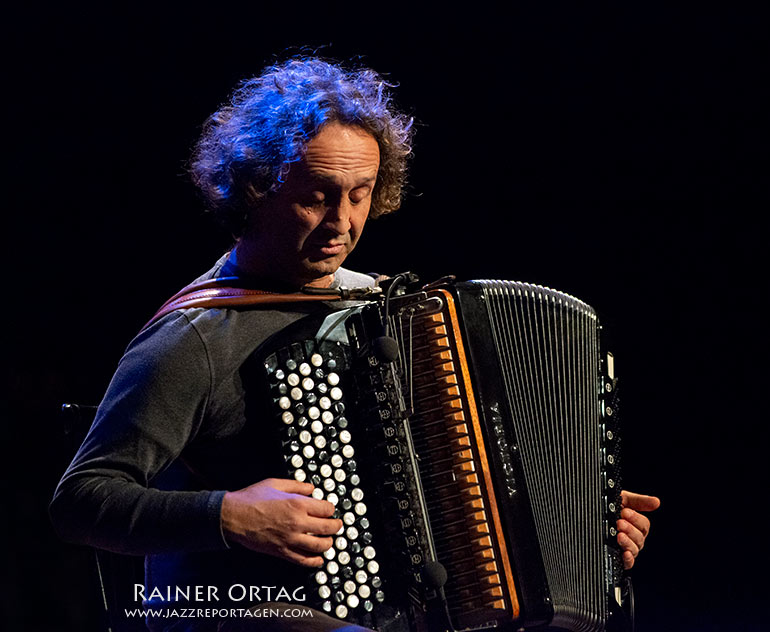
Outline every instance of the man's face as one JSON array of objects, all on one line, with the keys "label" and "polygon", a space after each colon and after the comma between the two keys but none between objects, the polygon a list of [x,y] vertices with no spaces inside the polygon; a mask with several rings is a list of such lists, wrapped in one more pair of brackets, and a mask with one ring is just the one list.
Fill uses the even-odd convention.
[{"label": "man's face", "polygon": [[370,211],[371,197],[379,167],[379,148],[375,138],[358,127],[330,123],[308,144],[303,159],[292,165],[285,182],[274,196],[251,216],[246,233],[238,249],[239,263],[246,269],[266,277],[297,284],[328,285],[333,274],[357,244]]}]

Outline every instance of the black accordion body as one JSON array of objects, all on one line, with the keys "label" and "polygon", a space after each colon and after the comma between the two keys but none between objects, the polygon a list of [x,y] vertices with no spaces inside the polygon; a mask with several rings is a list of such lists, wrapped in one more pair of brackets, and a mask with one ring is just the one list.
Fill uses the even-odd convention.
[{"label": "black accordion body", "polygon": [[630,583],[624,575],[615,528],[620,509],[619,442],[613,357],[600,351],[599,324],[593,308],[570,296],[535,285],[502,281],[439,284],[301,320],[271,341],[270,349],[261,351],[287,476],[315,484],[315,497],[331,500],[344,524],[326,555],[324,568],[313,571],[307,581],[308,600],[328,614],[382,630],[566,629],[576,631],[624,630],[631,628]]}]

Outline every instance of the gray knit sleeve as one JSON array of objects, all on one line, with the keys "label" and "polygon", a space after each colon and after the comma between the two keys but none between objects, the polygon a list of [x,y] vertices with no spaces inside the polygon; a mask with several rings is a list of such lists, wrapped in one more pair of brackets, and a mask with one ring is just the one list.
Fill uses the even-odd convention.
[{"label": "gray knit sleeve", "polygon": [[166,317],[138,336],[130,345],[121,361],[96,415],[93,425],[73,461],[60,482],[50,506],[50,514],[57,532],[64,539],[122,553],[137,554],[221,549],[226,547],[220,528],[220,512],[224,491],[164,491],[152,488],[152,479],[175,460],[199,429],[204,418],[211,387],[211,371],[206,347],[183,313],[176,312]]}]

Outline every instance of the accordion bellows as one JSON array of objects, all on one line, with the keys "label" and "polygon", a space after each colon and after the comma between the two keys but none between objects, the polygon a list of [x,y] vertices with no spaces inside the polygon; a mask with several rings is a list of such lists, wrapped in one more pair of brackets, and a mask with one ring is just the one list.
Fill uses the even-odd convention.
[{"label": "accordion bellows", "polygon": [[[592,308],[571,296],[537,286],[503,280],[448,284],[392,298],[386,307],[381,300],[302,320],[260,351],[275,416],[275,439],[283,452],[287,476],[314,483],[316,497],[333,501],[344,526],[325,555],[326,566],[308,578],[308,591],[317,607],[337,617],[385,630],[525,628],[548,625],[570,630],[621,630],[629,624],[627,587],[614,527],[620,511],[620,458],[613,356],[601,352],[598,319]],[[384,334],[397,340],[397,357],[384,357],[378,348]],[[425,571],[437,562],[447,571],[439,580]]]}]

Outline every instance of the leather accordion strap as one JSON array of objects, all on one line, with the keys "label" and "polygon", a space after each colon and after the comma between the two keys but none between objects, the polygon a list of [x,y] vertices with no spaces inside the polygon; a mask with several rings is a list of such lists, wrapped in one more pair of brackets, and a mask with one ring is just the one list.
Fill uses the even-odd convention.
[{"label": "leather accordion strap", "polygon": [[380,290],[371,288],[352,289],[340,288],[335,289],[305,288],[300,292],[288,293],[279,293],[245,287],[239,287],[244,281],[238,277],[221,277],[188,285],[166,301],[151,319],[144,325],[143,330],[170,312],[180,309],[200,307],[205,308],[217,308],[237,306],[264,305],[272,305],[303,302],[332,301],[371,297]]}]

